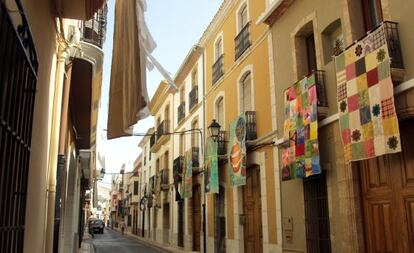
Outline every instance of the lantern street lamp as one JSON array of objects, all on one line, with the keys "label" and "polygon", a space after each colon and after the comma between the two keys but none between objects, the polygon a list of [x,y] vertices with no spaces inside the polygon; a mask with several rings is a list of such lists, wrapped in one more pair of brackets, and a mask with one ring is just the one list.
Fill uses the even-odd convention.
[{"label": "lantern street lamp", "polygon": [[210,136],[214,139],[212,140],[217,141],[219,136],[220,130],[221,127],[219,123],[218,124],[214,118],[212,121],[212,122],[208,128],[210,133]]}]

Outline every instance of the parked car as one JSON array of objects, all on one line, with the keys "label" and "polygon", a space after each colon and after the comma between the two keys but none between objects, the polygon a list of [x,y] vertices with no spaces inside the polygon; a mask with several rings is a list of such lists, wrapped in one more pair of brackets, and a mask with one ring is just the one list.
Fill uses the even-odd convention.
[{"label": "parked car", "polygon": [[93,231],[93,233],[99,233],[103,234],[104,233],[104,229],[105,225],[103,221],[102,220],[94,219],[89,221],[89,231]]}]

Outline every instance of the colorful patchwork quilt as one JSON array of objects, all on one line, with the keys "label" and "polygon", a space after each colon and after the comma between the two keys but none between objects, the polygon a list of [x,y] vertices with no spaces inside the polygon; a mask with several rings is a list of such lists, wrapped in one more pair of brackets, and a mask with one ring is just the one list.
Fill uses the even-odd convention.
[{"label": "colorful patchwork quilt", "polygon": [[392,78],[391,80],[390,58],[387,44],[385,38],[378,39],[378,34],[370,34],[367,37],[356,43],[341,54],[335,57],[335,62],[337,81],[337,97],[338,103],[340,128],[344,149],[344,154],[346,161],[355,161],[367,159],[385,154],[400,152],[401,150],[399,129],[397,116],[395,111]]},{"label": "colorful patchwork quilt", "polygon": [[301,80],[285,91],[285,110],[284,137],[287,146],[282,149],[282,180],[289,180],[297,178],[304,178],[312,175],[321,173],[318,138],[318,130],[317,95],[316,78],[314,74]]}]

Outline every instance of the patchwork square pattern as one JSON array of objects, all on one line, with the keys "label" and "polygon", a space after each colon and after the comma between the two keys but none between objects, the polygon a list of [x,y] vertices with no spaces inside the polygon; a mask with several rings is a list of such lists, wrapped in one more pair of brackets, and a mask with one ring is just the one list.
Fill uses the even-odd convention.
[{"label": "patchwork square pattern", "polygon": [[[304,178],[321,172],[319,161],[318,129],[317,112],[317,92],[315,75],[311,75],[296,83],[285,91],[285,112],[284,133],[286,146],[282,150],[283,157],[282,162],[282,180],[289,180],[297,178]],[[345,93],[344,97],[346,98],[346,86],[344,85]]]},{"label": "patchwork square pattern", "polygon": [[[369,34],[363,39],[357,42],[335,58],[335,62],[337,81],[337,89],[338,109],[340,113],[339,120],[340,132],[344,147],[344,156],[347,162],[368,159],[386,154],[400,152],[401,148],[398,121],[395,109],[393,90],[393,86],[390,67],[390,59],[386,40],[374,40],[374,34]],[[344,80],[344,71],[346,80]]]}]

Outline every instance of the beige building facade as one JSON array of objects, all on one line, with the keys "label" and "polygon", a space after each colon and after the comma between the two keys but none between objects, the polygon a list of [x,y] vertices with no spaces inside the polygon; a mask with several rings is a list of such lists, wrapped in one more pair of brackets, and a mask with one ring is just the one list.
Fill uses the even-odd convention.
[{"label": "beige building facade", "polygon": [[[314,176],[306,180],[293,180],[281,182],[280,192],[282,225],[277,232],[283,234],[282,247],[284,252],[410,252],[414,250],[413,239],[412,203],[413,189],[410,183],[413,174],[411,147],[412,135],[406,130],[413,126],[412,120],[414,63],[412,57],[414,37],[410,31],[413,20],[410,10],[414,8],[412,3],[397,0],[363,1],[358,0],[336,1],[309,1],[276,0],[268,2],[267,10],[257,21],[267,23],[271,29],[273,66],[272,77],[275,81],[275,95],[277,118],[278,143],[282,144],[284,113],[284,90],[314,70],[321,74],[317,84],[322,89],[318,90],[318,97],[324,100],[318,108],[320,157],[323,172],[321,176]],[[344,157],[344,151],[339,128],[335,66],[333,56],[336,50],[343,50],[368,33],[382,31],[391,42],[389,50],[392,58],[391,68],[397,112],[400,123],[402,154],[388,155],[366,161],[346,163]],[[309,197],[312,192],[316,194],[313,199]],[[315,197],[319,199],[318,203],[314,202]],[[398,51],[401,46],[401,55]]]}]

